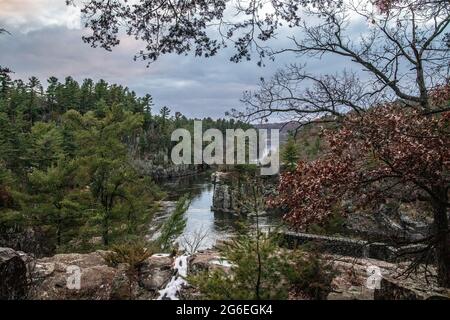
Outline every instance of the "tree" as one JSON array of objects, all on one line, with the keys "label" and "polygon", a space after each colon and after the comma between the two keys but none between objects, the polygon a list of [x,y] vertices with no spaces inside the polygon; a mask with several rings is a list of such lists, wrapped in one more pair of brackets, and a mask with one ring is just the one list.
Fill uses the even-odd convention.
[{"label": "tree", "polygon": [[26,198],[26,207],[36,220],[40,222],[40,226],[49,226],[54,229],[56,237],[56,244],[59,246],[71,239],[70,235],[67,240],[63,238],[70,232],[72,237],[77,229],[76,216],[81,214],[82,204],[73,196],[77,191],[75,179],[76,175],[77,167],[74,161],[64,161],[62,160],[45,170],[34,170],[29,175],[29,180],[30,196]]},{"label": "tree", "polygon": [[10,74],[13,72],[10,69],[6,68],[0,66],[0,98],[1,100],[6,99],[9,92],[12,86],[12,82]]},{"label": "tree", "polygon": [[161,250],[166,251],[170,249],[173,245],[174,241],[181,235],[184,230],[186,225],[186,221],[185,212],[189,207],[191,202],[188,195],[186,195],[179,199],[176,205],[174,210],[168,218],[164,223],[161,228],[161,233],[158,238],[157,243]]},{"label": "tree", "polygon": [[164,130],[165,126],[168,117],[169,117],[171,110],[166,106],[165,106],[161,108],[160,113],[162,121],[162,126]]},{"label": "tree", "polygon": [[27,85],[27,89],[29,94],[25,105],[23,106],[25,110],[24,111],[25,120],[29,122],[29,127],[32,127],[37,120],[40,113],[42,113],[42,106],[39,99],[43,94],[43,89],[39,79],[33,76],[29,79],[29,83]]},{"label": "tree", "polygon": [[[285,53],[293,53],[297,56],[318,57],[333,55],[346,59],[365,73],[365,78],[358,77],[356,73],[346,71],[339,74],[315,75],[305,72],[303,67],[295,64],[279,72],[268,82],[262,80],[260,92],[247,92],[243,99],[248,108],[243,112],[234,110],[233,115],[250,120],[265,118],[280,113],[287,113],[303,124],[325,117],[327,122],[339,120],[349,111],[360,112],[375,104],[389,102],[401,99],[407,107],[420,108],[424,112],[430,112],[429,98],[430,90],[438,84],[444,83],[448,77],[448,66],[449,52],[445,38],[450,22],[450,8],[448,0],[382,0],[371,2],[353,0],[349,1],[315,0],[229,1],[200,1],[175,3],[167,0],[149,2],[142,0],[135,3],[103,1],[89,2],[81,8],[87,19],[87,25],[93,33],[83,39],[94,46],[98,45],[108,50],[119,44],[120,25],[125,25],[127,33],[143,40],[147,47],[134,57],[154,61],[162,54],[175,52],[181,54],[192,51],[199,56],[211,56],[230,43],[235,47],[237,53],[230,59],[237,62],[243,59],[250,59],[254,52],[260,59],[272,58]],[[279,46],[274,41],[281,26],[290,31],[289,41]],[[356,36],[354,30],[365,24],[369,27]],[[231,21],[227,20],[227,16],[238,17]]]},{"label": "tree", "polygon": [[426,201],[434,217],[434,229],[430,238],[421,239],[427,244],[426,248],[420,250],[420,263],[429,263],[433,252],[436,253],[439,285],[450,287],[450,245],[448,211],[450,205],[448,195],[450,186],[449,171],[450,157],[449,112],[434,116],[425,117],[417,110],[402,109],[394,105],[372,108],[362,117],[356,114],[348,115],[341,128],[327,133],[329,151],[320,158],[309,163],[300,162],[294,172],[284,173],[280,181],[279,196],[271,201],[272,205],[289,208],[285,218],[297,228],[315,223],[323,224],[331,215],[337,211],[344,215],[349,213],[349,202],[353,208],[369,208],[375,211],[378,204],[391,201],[403,202]]},{"label": "tree", "polygon": [[[339,74],[329,75],[317,75],[306,72],[303,66],[294,64],[279,72],[269,81],[262,80],[259,92],[245,92],[243,100],[248,108],[243,112],[234,111],[235,115],[251,119],[264,118],[274,114],[287,113],[302,123],[339,121],[349,111],[361,113],[369,107],[377,104],[402,100],[406,107],[421,109],[424,113],[448,110],[430,110],[429,96],[431,91],[435,86],[446,82],[448,77],[447,63],[449,52],[442,38],[450,23],[450,7],[447,1],[393,1],[388,10],[381,10],[369,3],[352,1],[342,4],[317,6],[306,10],[307,15],[318,18],[320,22],[315,25],[304,21],[301,26],[302,38],[293,38],[293,46],[284,48],[273,53],[292,52],[299,56],[316,57],[331,55],[347,59],[367,74],[364,80],[354,72],[343,71]],[[357,36],[351,34],[352,26],[361,20],[349,18],[354,15],[370,26],[365,33]]]},{"label": "tree", "polygon": [[299,159],[299,153],[298,146],[296,142],[295,137],[289,137],[288,141],[284,147],[282,155],[283,156],[283,160],[287,165],[290,170],[294,170]]},{"label": "tree", "polygon": [[79,112],[83,114],[89,110],[93,110],[91,109],[95,106],[94,87],[94,83],[92,79],[85,79],[80,89],[80,101]]},{"label": "tree", "polygon": [[25,140],[24,135],[19,128],[12,123],[9,118],[7,113],[3,112],[0,112],[0,158],[5,167],[12,170],[16,173],[22,172],[24,169],[24,164],[25,160],[23,156],[26,152],[27,147],[27,143]]},{"label": "tree", "polygon": [[151,95],[149,94],[147,94],[139,100],[141,106],[140,110],[145,113],[145,117],[151,119],[151,115],[153,104],[153,99]]},{"label": "tree", "polygon": [[57,92],[59,85],[58,79],[55,77],[50,77],[47,81],[48,84],[46,92],[47,102],[47,111],[50,113],[58,112],[57,108],[58,98],[58,92]]},{"label": "tree", "polygon": [[30,137],[31,146],[27,158],[33,167],[44,170],[57,162],[57,160],[63,158],[65,155],[63,145],[63,136],[60,129],[53,123],[38,122],[32,127]]},{"label": "tree", "polygon": [[61,91],[60,112],[63,113],[68,110],[73,109],[78,110],[80,103],[80,87],[77,81],[70,76],[65,78],[64,86],[62,86]]},{"label": "tree", "polygon": [[[77,111],[71,111],[66,114],[66,121],[78,130],[76,133],[77,155],[80,166],[79,179],[88,185],[93,198],[97,201],[100,218],[103,241],[104,245],[109,245],[112,228],[111,224],[114,218],[120,220],[124,216],[129,217],[130,211],[135,209],[130,191],[132,187],[141,184],[142,180],[128,162],[127,147],[122,142],[124,138],[131,134],[142,126],[142,116],[123,111],[118,106],[114,106],[106,111],[105,118],[96,118],[93,113],[89,112],[82,116]],[[126,204],[127,210],[121,205]]]}]

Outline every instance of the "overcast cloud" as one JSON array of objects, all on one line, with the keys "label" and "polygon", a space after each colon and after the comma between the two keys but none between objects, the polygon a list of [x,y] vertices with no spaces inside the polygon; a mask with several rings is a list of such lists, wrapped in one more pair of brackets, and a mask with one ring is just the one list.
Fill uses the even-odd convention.
[{"label": "overcast cloud", "polygon": [[[132,61],[133,55],[141,48],[141,44],[129,38],[124,38],[119,46],[111,52],[100,49],[94,49],[83,43],[81,37],[84,31],[80,25],[80,16],[78,10],[65,5],[65,0],[0,0],[0,26],[9,30],[12,34],[0,36],[0,65],[8,67],[15,72],[15,78],[25,79],[33,75],[39,77],[44,84],[49,76],[55,76],[62,79],[69,75],[80,81],[84,78],[103,79],[111,83],[123,84],[141,95],[149,93],[153,96],[157,109],[166,104],[174,111],[179,111],[188,116],[199,117],[223,117],[226,111],[240,106],[239,100],[244,90],[256,89],[260,77],[268,78],[278,69],[290,62],[294,61],[292,56],[279,56],[275,62],[267,62],[266,67],[261,68],[253,61],[236,64],[229,61],[232,52],[223,51],[217,56],[208,59],[176,55],[164,56],[147,68],[145,63]],[[305,61],[294,60],[297,62],[308,62],[309,69],[318,73],[333,72],[343,68],[346,62],[337,58],[321,61],[317,60]]]}]

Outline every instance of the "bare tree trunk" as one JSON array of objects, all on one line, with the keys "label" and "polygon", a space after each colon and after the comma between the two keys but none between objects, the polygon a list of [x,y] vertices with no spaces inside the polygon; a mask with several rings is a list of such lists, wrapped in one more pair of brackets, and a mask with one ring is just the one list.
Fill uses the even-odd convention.
[{"label": "bare tree trunk", "polygon": [[260,249],[260,236],[259,215],[259,209],[257,197],[256,182],[253,186],[254,207],[256,216],[256,245],[257,257],[258,269],[256,287],[256,299],[260,301],[260,288],[261,284],[262,266],[261,256]]},{"label": "bare tree trunk", "polygon": [[106,246],[110,245],[109,244],[109,218],[110,216],[109,209],[106,209],[105,216],[103,219],[103,234],[102,232],[103,244]]},{"label": "bare tree trunk", "polygon": [[262,265],[260,249],[260,240],[259,221],[259,216],[257,211],[256,215],[257,214],[256,218],[257,220],[257,240],[256,244],[257,248],[256,247],[257,252],[258,266],[258,270],[256,288],[256,297],[259,301],[260,299],[260,289],[261,283]]},{"label": "bare tree trunk", "polygon": [[442,200],[433,202],[434,214],[434,221],[436,248],[436,254],[438,274],[438,283],[440,286],[450,288],[450,246],[449,223],[447,213],[448,196],[444,187],[439,193]]}]

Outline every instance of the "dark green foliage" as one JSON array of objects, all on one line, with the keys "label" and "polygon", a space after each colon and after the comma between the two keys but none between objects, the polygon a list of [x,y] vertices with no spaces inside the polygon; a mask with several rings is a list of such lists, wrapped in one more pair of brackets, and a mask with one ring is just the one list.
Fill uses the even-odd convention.
[{"label": "dark green foliage", "polygon": [[161,233],[157,241],[162,251],[166,251],[170,250],[174,241],[177,237],[181,235],[186,225],[186,218],[184,214],[189,207],[190,203],[189,196],[185,195],[178,201],[174,210],[165,222],[161,228]]},{"label": "dark green foliage", "polygon": [[[87,79],[80,84],[71,77],[66,77],[61,83],[56,77],[49,77],[45,91],[38,78],[32,76],[27,82],[11,79],[10,70],[0,67],[0,236],[10,232],[19,234],[31,228],[44,234],[51,247],[56,247],[59,252],[91,250],[130,240],[139,240],[147,231],[149,223],[158,206],[157,202],[164,195],[148,177],[144,177],[132,165],[136,157],[157,164],[164,164],[174,142],[169,141],[171,133],[175,128],[183,127],[193,132],[194,119],[188,119],[178,112],[172,117],[169,107],[162,107],[160,114],[152,114],[152,96],[137,97],[133,91],[119,85],[111,85],[103,80],[97,82]],[[166,249],[184,226],[178,221],[187,206],[186,202],[178,207],[177,216],[173,217],[164,228],[162,246]],[[240,125],[233,120],[213,120],[209,118],[203,121],[204,130],[213,127],[223,130]]]},{"label": "dark green foliage", "polygon": [[[265,235],[261,235],[259,241],[259,248],[257,248],[257,241],[256,236],[247,234],[240,236],[225,246],[222,253],[225,260],[233,265],[230,275],[221,270],[217,270],[198,274],[189,278],[188,282],[199,289],[204,299],[248,300],[271,299],[287,299],[289,288],[279,280],[283,277],[281,273],[286,266],[286,261],[279,256],[277,242],[272,237]],[[261,276],[258,281],[259,266],[258,259],[258,251],[262,262]]]},{"label": "dark green foliage", "polygon": [[343,234],[345,231],[344,225],[345,223],[345,219],[342,215],[335,213],[325,222],[322,225],[314,224],[309,225],[307,231],[310,233],[322,235],[336,235]]},{"label": "dark green foliage", "polygon": [[307,252],[300,250],[291,251],[290,265],[285,269],[285,275],[291,288],[291,293],[303,296],[305,295],[309,298],[319,300],[325,300],[332,289],[331,283],[335,274],[330,264],[321,261],[318,256],[313,251]]},{"label": "dark green foliage", "polygon": [[[203,299],[250,300],[285,299],[291,294],[317,299],[324,299],[331,290],[331,281],[334,275],[331,267],[309,252],[297,250],[287,250],[279,248],[277,238],[266,234],[261,234],[258,242],[254,235],[249,234],[240,236],[224,247],[222,253],[224,260],[233,265],[228,273],[220,269],[212,271],[199,273],[188,278],[188,282],[200,291]],[[259,288],[257,291],[259,267],[257,251],[261,258],[261,267]]]},{"label": "dark green foliage", "polygon": [[142,263],[144,261],[154,253],[154,248],[152,248],[150,244],[146,245],[142,243],[138,242],[128,242],[119,245],[115,245],[111,248],[111,252],[108,252],[104,257],[106,261],[109,266],[116,267],[122,263],[126,263],[132,268],[137,269]]},{"label": "dark green foliage", "polygon": [[282,158],[284,162],[287,166],[289,170],[294,170],[299,159],[300,158],[299,153],[299,148],[294,137],[290,137],[285,145],[284,145],[282,153]]}]

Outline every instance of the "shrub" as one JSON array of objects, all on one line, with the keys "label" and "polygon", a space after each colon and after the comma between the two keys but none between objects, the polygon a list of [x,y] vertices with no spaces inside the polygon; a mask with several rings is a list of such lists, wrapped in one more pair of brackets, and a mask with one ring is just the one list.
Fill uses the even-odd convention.
[{"label": "shrub", "polygon": [[274,238],[270,235],[260,234],[259,244],[257,248],[257,238],[250,235],[242,235],[225,245],[222,252],[224,259],[232,265],[230,274],[220,270],[215,270],[211,272],[205,272],[189,277],[188,282],[199,290],[205,299],[248,300],[283,299],[287,298],[288,288],[280,282],[281,274],[281,270],[285,269],[285,261],[279,257],[277,250],[278,246]]},{"label": "shrub", "polygon": [[[290,293],[303,296],[307,296],[312,299],[325,299],[331,290],[331,282],[334,276],[331,265],[323,263],[317,256],[304,250],[288,250],[279,248],[277,239],[273,236],[261,234],[259,241],[259,248],[261,263],[259,263],[256,246],[257,238],[247,235],[242,235],[224,247],[222,253],[224,257],[232,266],[229,272],[219,269],[201,272],[188,278],[188,282],[199,291],[202,299],[223,300],[251,300],[286,299]],[[260,276],[258,281],[258,273]]]},{"label": "shrub", "polygon": [[304,250],[296,250],[291,253],[290,264],[284,273],[291,288],[291,292],[295,294],[305,295],[312,299],[321,300],[325,299],[331,291],[332,289],[331,283],[335,275],[331,265],[323,262],[316,253],[303,251]]},{"label": "shrub", "polygon": [[127,243],[118,245],[114,245],[111,252],[107,253],[104,258],[109,266],[116,267],[122,263],[126,263],[131,267],[129,268],[137,269],[142,263],[145,260],[154,253],[154,249],[153,249],[151,244],[146,248],[142,243],[136,242],[138,243]]}]

